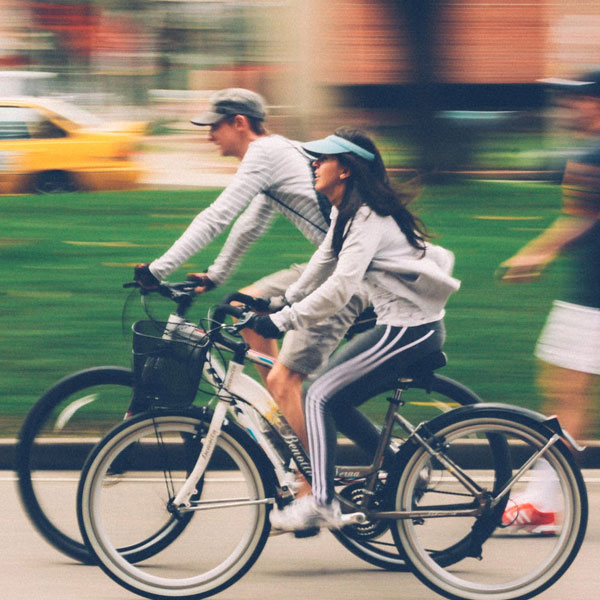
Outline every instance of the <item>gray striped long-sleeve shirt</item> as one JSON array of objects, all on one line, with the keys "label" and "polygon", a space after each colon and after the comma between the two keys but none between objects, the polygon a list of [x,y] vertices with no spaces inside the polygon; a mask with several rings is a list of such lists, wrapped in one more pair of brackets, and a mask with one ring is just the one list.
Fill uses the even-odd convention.
[{"label": "gray striped long-sleeve shirt", "polygon": [[151,263],[150,270],[159,279],[163,279],[212,241],[243,211],[231,231],[218,257],[208,271],[208,275],[215,284],[221,284],[229,275],[249,246],[264,234],[276,213],[280,212],[296,226],[308,240],[318,246],[324,238],[329,225],[321,212],[314,187],[310,159],[303,152],[299,144],[276,134],[259,138],[251,143],[232,181],[212,204],[196,216],[187,229],[165,254]]}]

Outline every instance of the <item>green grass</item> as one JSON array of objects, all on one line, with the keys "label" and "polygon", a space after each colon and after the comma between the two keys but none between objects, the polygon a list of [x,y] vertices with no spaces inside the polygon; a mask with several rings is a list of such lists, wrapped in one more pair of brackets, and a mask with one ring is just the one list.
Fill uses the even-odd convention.
[{"label": "green grass", "polygon": [[[198,212],[218,194],[215,190],[0,197],[0,216],[2,224],[0,275],[2,282],[0,300],[4,318],[0,346],[3,362],[0,385],[3,401],[1,434],[13,436],[27,410],[44,389],[61,377],[76,370],[102,364],[130,365],[130,350],[121,330],[121,316],[128,293],[120,285],[130,279],[134,263],[151,260],[165,251]],[[460,184],[427,188],[415,206],[428,227],[439,236],[437,242],[456,252],[456,276],[462,280],[462,288],[449,302],[446,316],[448,365],[443,372],[462,381],[487,399],[538,408],[541,401],[534,388],[535,363],[531,352],[562,276],[560,262],[537,283],[520,286],[499,285],[493,278],[496,267],[552,221],[560,207],[560,192],[557,186],[528,183],[467,182]],[[210,302],[273,271],[309,257],[313,247],[284,219],[279,217],[270,232],[250,250],[228,284],[202,300],[192,314],[200,318]],[[222,235],[169,279],[175,280],[209,265],[225,239]],[[137,303],[127,303],[127,319],[142,316]]]}]

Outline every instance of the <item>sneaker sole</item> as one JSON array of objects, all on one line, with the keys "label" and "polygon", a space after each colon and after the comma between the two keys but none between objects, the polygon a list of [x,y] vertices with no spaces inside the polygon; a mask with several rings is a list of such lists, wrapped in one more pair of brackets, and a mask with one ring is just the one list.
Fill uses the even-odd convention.
[{"label": "sneaker sole", "polygon": [[292,532],[296,538],[300,539],[312,537],[317,536],[320,532],[320,527],[311,527],[306,529],[293,531]]},{"label": "sneaker sole", "polygon": [[524,526],[509,525],[505,526],[500,526],[493,535],[500,536],[504,536],[508,537],[515,536],[530,536],[549,537],[558,535],[560,531],[560,526],[553,525],[533,526]]}]

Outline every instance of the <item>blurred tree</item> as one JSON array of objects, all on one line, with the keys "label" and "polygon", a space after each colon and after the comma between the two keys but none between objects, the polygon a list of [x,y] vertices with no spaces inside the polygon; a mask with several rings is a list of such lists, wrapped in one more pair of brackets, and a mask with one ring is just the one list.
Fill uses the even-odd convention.
[{"label": "blurred tree", "polygon": [[453,134],[450,122],[436,118],[436,114],[439,109],[438,97],[441,81],[437,57],[441,43],[438,36],[442,29],[444,11],[447,0],[384,0],[388,5],[399,29],[397,39],[407,41],[410,79],[408,86],[410,91],[408,106],[397,107],[406,111],[408,115],[408,132],[418,152],[419,167],[426,173],[435,173],[465,162],[469,152],[464,144],[456,145],[457,138]]}]

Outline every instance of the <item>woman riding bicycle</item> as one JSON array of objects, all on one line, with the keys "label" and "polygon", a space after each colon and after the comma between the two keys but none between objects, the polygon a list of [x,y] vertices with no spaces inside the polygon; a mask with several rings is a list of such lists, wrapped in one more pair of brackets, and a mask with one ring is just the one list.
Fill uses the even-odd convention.
[{"label": "woman riding bicycle", "polygon": [[378,430],[356,407],[368,397],[381,380],[397,377],[412,363],[442,347],[444,339],[444,306],[450,294],[459,288],[460,282],[450,275],[454,262],[452,253],[429,243],[422,225],[404,205],[410,196],[396,193],[392,188],[380,153],[369,137],[357,130],[339,129],[332,136],[302,145],[314,157],[315,186],[332,204],[332,225],[302,276],[287,290],[283,301],[274,299],[271,305],[285,307],[270,316],[255,317],[250,325],[264,337],[279,337],[287,330],[304,328],[338,312],[363,285],[377,314],[377,326],[355,338],[337,353],[307,390],[304,407],[313,475],[313,494],[298,499],[284,509],[270,514],[274,528],[290,531],[311,529],[322,526],[337,527],[341,524],[339,503],[334,499],[336,428],[366,449],[376,449]]}]

